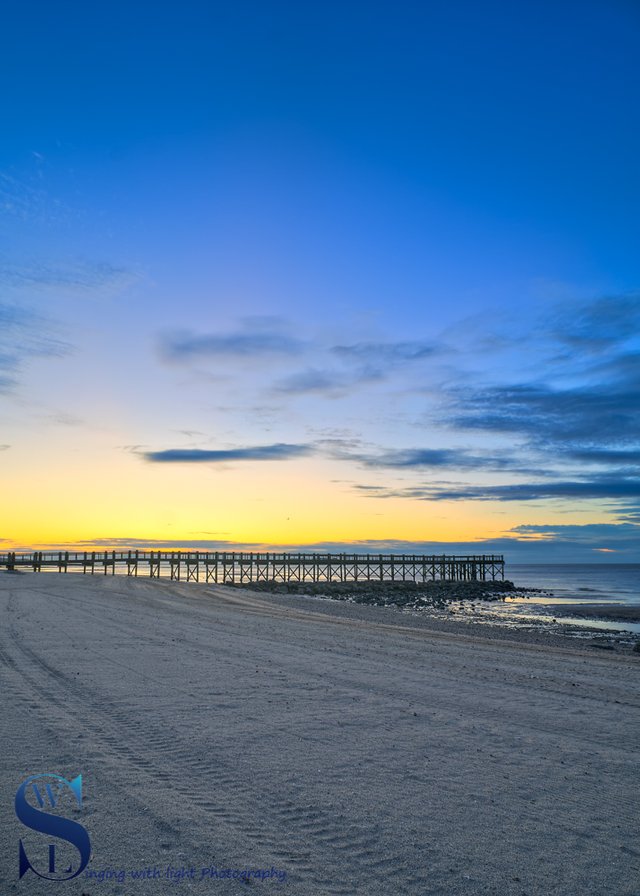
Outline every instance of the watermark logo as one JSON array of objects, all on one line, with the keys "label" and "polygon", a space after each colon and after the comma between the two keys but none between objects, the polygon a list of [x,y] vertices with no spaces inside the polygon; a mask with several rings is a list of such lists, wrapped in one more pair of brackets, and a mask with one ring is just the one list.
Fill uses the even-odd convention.
[{"label": "watermark logo", "polygon": [[45,836],[46,840],[32,835],[19,840],[19,879],[30,870],[43,879],[60,881],[73,879],[85,869],[89,861],[91,852],[90,839],[87,831],[83,825],[65,816],[64,812],[74,811],[76,807],[82,808],[82,774],[71,781],[56,774],[39,774],[28,777],[18,788],[15,799],[15,809],[18,820],[32,831]]}]

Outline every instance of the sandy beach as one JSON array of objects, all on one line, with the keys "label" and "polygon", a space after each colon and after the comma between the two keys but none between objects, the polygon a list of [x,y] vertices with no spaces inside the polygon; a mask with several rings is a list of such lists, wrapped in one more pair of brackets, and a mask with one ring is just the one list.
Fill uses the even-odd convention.
[{"label": "sandy beach", "polygon": [[[0,573],[2,704],[2,826],[0,860],[3,893],[50,893],[52,885],[29,872],[18,882],[18,841],[25,834],[13,811],[14,792],[27,776],[45,771],[83,779],[84,808],[77,817],[91,834],[92,858],[86,874],[59,886],[69,893],[88,894],[276,892],[290,894],[498,894],[506,896],[640,895],[640,860],[637,777],[640,748],[640,655],[599,650],[566,639],[517,634],[462,623],[443,625],[393,607],[371,607],[300,596],[251,592],[242,589],[118,577],[21,573]],[[246,882],[219,873],[263,868],[271,876]],[[159,871],[146,880],[130,875],[144,869]]]}]

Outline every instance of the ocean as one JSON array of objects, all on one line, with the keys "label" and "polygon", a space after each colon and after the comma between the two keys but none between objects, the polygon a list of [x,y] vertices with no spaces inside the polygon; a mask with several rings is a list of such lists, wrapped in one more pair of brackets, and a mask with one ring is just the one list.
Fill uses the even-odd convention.
[{"label": "ocean", "polygon": [[574,601],[605,603],[609,601],[640,607],[640,564],[558,564],[532,565],[505,564],[505,577],[520,586],[536,588],[553,591],[556,596],[552,602],[557,603],[557,598]]}]

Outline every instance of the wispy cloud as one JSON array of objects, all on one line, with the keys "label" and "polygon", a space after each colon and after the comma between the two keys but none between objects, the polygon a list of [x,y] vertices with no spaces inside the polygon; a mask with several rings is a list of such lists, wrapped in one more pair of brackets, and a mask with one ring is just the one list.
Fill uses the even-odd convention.
[{"label": "wispy cloud", "polygon": [[[103,537],[94,539],[88,542],[82,542],[86,545],[92,545],[96,547],[125,548],[144,550],[156,549],[169,550],[191,549],[196,550],[213,550],[224,549],[233,550],[239,543],[224,539],[150,539],[119,537],[115,538]],[[243,546],[255,546],[259,543],[243,543]]]},{"label": "wispy cloud", "polygon": [[243,359],[260,357],[283,356],[288,357],[301,354],[305,347],[305,342],[278,331],[258,329],[254,331],[238,331],[227,333],[196,334],[185,332],[165,336],[161,344],[161,353],[164,359],[176,362],[185,362],[190,360],[239,358]]},{"label": "wispy cloud", "polygon": [[142,455],[146,461],[156,463],[221,463],[235,461],[253,461],[284,460],[296,458],[309,454],[313,448],[307,445],[277,443],[271,445],[215,450],[185,449],[169,449],[160,451],[146,452]]},{"label": "wispy cloud", "polygon": [[85,422],[81,417],[62,411],[55,411],[51,413],[43,415],[40,418],[43,423],[48,424],[53,424],[57,426],[72,427],[82,426]]},{"label": "wispy cloud", "polygon": [[621,523],[595,523],[593,524],[521,524],[514,527],[509,531],[519,535],[544,535],[558,537],[574,537],[589,538],[599,540],[606,536],[613,535],[619,537],[624,534],[637,539],[640,528],[636,525]]},{"label": "wispy cloud", "polygon": [[20,372],[29,361],[38,357],[58,358],[68,355],[71,347],[55,336],[55,328],[51,321],[34,312],[16,305],[0,304],[0,393],[9,393],[18,386]]},{"label": "wispy cloud", "polygon": [[429,358],[440,352],[442,348],[433,343],[416,341],[399,341],[395,342],[361,342],[349,345],[334,345],[330,350],[333,354],[343,360],[374,365],[384,366],[408,363]]},{"label": "wispy cloud", "polygon": [[481,430],[514,434],[558,444],[565,449],[572,443],[603,442],[608,445],[634,442],[640,439],[640,415],[637,411],[638,394],[632,384],[619,381],[571,388],[555,388],[541,384],[517,384],[506,386],[494,386],[473,390],[460,390],[451,394],[451,412],[450,423],[457,428],[465,430]]},{"label": "wispy cloud", "polygon": [[630,522],[636,524],[640,524],[640,502],[624,506],[617,505],[616,510],[616,519],[620,522]]},{"label": "wispy cloud", "polygon": [[[0,393],[9,394],[19,386],[21,372],[34,358],[61,358],[71,353],[72,347],[60,334],[63,326],[49,316],[48,309],[56,303],[52,300],[63,300],[72,296],[84,300],[114,295],[136,280],[137,273],[110,264],[79,261],[60,264],[38,261],[20,264],[10,264],[0,258],[0,287],[3,297],[0,307]],[[3,180],[0,175],[0,199]]]},{"label": "wispy cloud", "polygon": [[633,468],[640,465],[640,448],[630,449],[584,448],[573,449],[567,452],[568,456],[572,459],[589,464],[610,465],[620,466],[623,468]]},{"label": "wispy cloud", "polygon": [[260,548],[262,544],[253,542],[240,542],[221,539],[159,539],[132,537],[113,537],[105,536],[80,541],[68,542],[41,543],[37,545],[25,546],[16,546],[16,550],[29,550],[35,547],[39,550],[75,550],[79,551],[132,550],[146,551],[151,550],[174,551],[183,550],[206,551],[228,551]]},{"label": "wispy cloud", "polygon": [[[201,365],[200,373],[203,378],[211,375],[211,368],[228,376],[231,364],[235,363],[234,374],[246,375],[250,366],[277,362],[284,371],[273,379],[271,385],[263,379],[259,384],[259,389],[280,397],[312,394],[331,399],[344,396],[361,387],[385,381],[390,375],[408,365],[430,358],[440,350],[435,345],[424,341],[356,342],[349,344],[331,345],[318,338],[305,339],[292,335],[293,325],[284,319],[271,317],[250,317],[241,321],[237,329],[227,332],[200,333],[191,331],[181,331],[164,334],[159,341],[160,358],[167,362],[180,365]],[[301,369],[291,369],[291,364],[304,355],[307,366]]]},{"label": "wispy cloud", "polygon": [[493,471],[512,470],[523,471],[522,461],[516,458],[489,452],[482,454],[470,452],[464,449],[439,449],[419,448],[380,451],[372,453],[365,453],[338,446],[332,449],[329,445],[331,455],[340,459],[355,461],[366,467],[412,470],[449,469],[482,471],[487,470]]},{"label": "wispy cloud", "polygon": [[[490,498],[501,500],[534,500],[553,497],[576,498],[622,497],[636,494],[634,480],[640,458],[640,352],[636,344],[640,335],[640,295],[605,298],[580,304],[564,305],[533,330],[529,354],[538,359],[539,377],[528,381],[511,376],[508,382],[456,386],[445,389],[443,412],[449,427],[472,437],[475,433],[514,439],[507,453],[529,460],[547,473],[544,483],[469,488],[465,485],[450,492],[434,491],[433,497]],[[606,467],[606,475],[584,476],[585,467]]]},{"label": "wispy cloud", "polygon": [[280,394],[291,395],[315,394],[327,397],[338,397],[345,394],[354,387],[367,383],[379,382],[383,377],[379,370],[367,369],[351,372],[310,368],[281,378],[274,384],[273,391]]},{"label": "wispy cloud", "polygon": [[68,222],[73,216],[69,208],[45,189],[40,173],[41,168],[37,163],[33,170],[25,177],[18,176],[9,170],[0,171],[0,218],[15,223],[15,221],[49,225],[57,225]]},{"label": "wispy cloud", "polygon": [[601,353],[625,342],[640,330],[640,294],[630,294],[601,297],[586,303],[568,303],[559,308],[548,323],[549,333],[558,343],[566,345],[574,351],[593,353]]},{"label": "wispy cloud", "polygon": [[310,367],[290,374],[275,381],[273,392],[287,395],[315,394],[329,398],[341,397],[364,386],[385,382],[393,373],[414,362],[430,358],[440,350],[430,343],[422,342],[399,341],[395,342],[360,342],[348,345],[334,345],[320,351],[321,360],[327,358],[339,362],[341,366],[328,366]]},{"label": "wispy cloud", "polygon": [[85,297],[95,297],[120,292],[136,282],[140,276],[136,271],[104,261],[98,262],[83,260],[61,263],[34,260],[26,264],[19,265],[0,263],[0,285],[6,290],[12,290],[27,293],[32,297],[42,293],[49,293],[81,295]]},{"label": "wispy cloud", "polygon": [[640,497],[640,480],[635,477],[620,477],[602,476],[580,480],[553,480],[538,482],[491,485],[421,485],[398,488],[388,487],[356,485],[355,489],[372,497],[383,498],[408,498],[433,501],[472,500],[510,502],[516,501],[525,502],[553,499],[587,500],[592,499],[624,499]]},{"label": "wispy cloud", "polygon": [[530,537],[542,539],[544,545],[553,544],[557,549],[568,548],[588,550],[600,553],[612,553],[622,555],[626,558],[638,558],[640,549],[640,525],[627,522],[561,525],[549,524],[523,524],[512,528],[510,532],[519,540]]}]

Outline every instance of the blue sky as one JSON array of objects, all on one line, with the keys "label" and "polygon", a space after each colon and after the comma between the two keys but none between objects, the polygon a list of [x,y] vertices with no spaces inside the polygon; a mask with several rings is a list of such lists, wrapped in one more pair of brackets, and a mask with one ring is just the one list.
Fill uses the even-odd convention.
[{"label": "blue sky", "polygon": [[[0,68],[3,84],[0,159],[0,471],[21,511],[9,505],[0,517],[0,537],[14,545],[139,540],[196,543],[212,531],[231,544],[402,544],[499,545],[519,559],[548,550],[565,559],[638,559],[640,429],[638,425],[640,136],[639,7],[621,1],[580,3],[294,3],[23,4],[6,11]],[[61,518],[59,480],[75,470],[113,487],[113,503],[78,489]],[[276,507],[272,523],[256,501]]]}]

